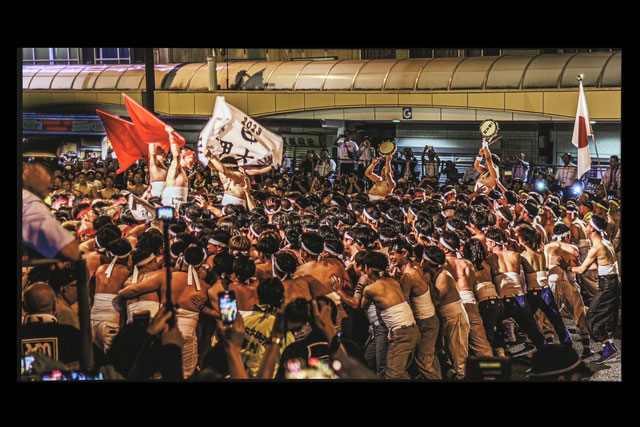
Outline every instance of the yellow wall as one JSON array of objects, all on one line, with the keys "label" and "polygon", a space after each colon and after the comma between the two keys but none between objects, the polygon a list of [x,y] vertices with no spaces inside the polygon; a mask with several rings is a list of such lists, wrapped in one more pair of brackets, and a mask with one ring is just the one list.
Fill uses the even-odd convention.
[{"label": "yellow wall", "polygon": [[[498,91],[439,91],[421,92],[399,91],[319,92],[295,91],[259,91],[189,92],[155,91],[155,109],[158,114],[176,116],[208,116],[212,114],[216,96],[224,96],[227,102],[252,116],[263,116],[285,113],[347,108],[390,107],[437,107],[451,109],[488,110],[550,116],[561,119],[575,117],[578,95],[577,90],[546,90],[517,91],[511,90]],[[23,90],[23,110],[27,111],[35,107],[56,104],[87,103],[124,105],[120,91]],[[621,121],[621,89],[585,89],[590,115],[593,120]],[[125,93],[141,103],[142,94],[139,90]]]}]

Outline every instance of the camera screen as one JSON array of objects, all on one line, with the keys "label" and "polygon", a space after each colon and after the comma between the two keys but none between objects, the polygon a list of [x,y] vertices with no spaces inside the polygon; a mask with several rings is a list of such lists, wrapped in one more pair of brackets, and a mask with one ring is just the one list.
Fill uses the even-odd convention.
[{"label": "camera screen", "polygon": [[174,218],[174,209],[171,207],[161,207],[157,209],[157,218],[161,220],[169,220]]},{"label": "camera screen", "polygon": [[237,314],[237,303],[235,297],[229,293],[225,291],[220,297],[220,311],[223,323],[230,324],[234,322]]}]

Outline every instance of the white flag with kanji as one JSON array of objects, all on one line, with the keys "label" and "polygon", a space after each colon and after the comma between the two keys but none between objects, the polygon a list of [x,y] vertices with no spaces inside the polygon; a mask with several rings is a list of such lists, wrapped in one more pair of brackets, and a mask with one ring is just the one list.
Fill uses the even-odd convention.
[{"label": "white flag with kanji", "polygon": [[579,81],[579,98],[572,139],[572,144],[578,148],[578,157],[577,161],[578,177],[582,177],[584,173],[588,172],[591,168],[591,157],[588,136],[593,135],[590,123],[586,100],[583,88],[582,81]]},{"label": "white flag with kanji", "polygon": [[200,133],[198,144],[198,157],[203,164],[208,164],[211,155],[215,155],[221,159],[230,156],[236,159],[239,166],[266,166],[271,165],[278,169],[282,163],[283,143],[282,137],[270,131],[259,124],[253,119],[232,105],[227,104],[224,97],[217,96],[212,117]]}]

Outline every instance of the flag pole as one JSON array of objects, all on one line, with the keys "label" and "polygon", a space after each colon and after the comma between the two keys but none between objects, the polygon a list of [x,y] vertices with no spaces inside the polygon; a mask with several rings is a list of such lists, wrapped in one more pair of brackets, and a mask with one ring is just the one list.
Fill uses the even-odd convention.
[{"label": "flag pole", "polygon": [[[596,153],[598,164],[598,168],[600,171],[601,175],[601,179],[602,181],[603,174],[601,166],[596,142],[594,134],[592,130],[592,138],[594,145],[594,146]],[[605,193],[605,197],[608,197],[606,189],[603,184],[604,191]],[[597,178],[597,173],[596,176]]]},{"label": "flag pole", "polygon": [[[588,123],[589,128],[591,131],[591,135],[596,153],[598,165],[598,169],[600,170],[601,176],[601,180],[602,178],[602,172],[600,160],[596,142],[594,133],[591,127],[591,123]],[[582,86],[583,76],[583,74],[581,74],[577,76],[577,80],[579,81],[580,86]],[[605,197],[607,197],[606,187],[604,190],[605,192]],[[596,174],[596,179],[597,177],[597,172]]]}]

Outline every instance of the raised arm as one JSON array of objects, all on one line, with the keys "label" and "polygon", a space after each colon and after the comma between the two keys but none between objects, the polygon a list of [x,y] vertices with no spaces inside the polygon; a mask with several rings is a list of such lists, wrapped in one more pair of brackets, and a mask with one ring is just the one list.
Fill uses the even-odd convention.
[{"label": "raised arm", "polygon": [[374,173],[373,172],[374,168],[375,168],[382,158],[383,157],[376,157],[378,158],[374,158],[372,162],[366,170],[365,172],[365,176],[371,180],[375,182],[381,181],[381,177],[380,177]]},{"label": "raised arm", "polygon": [[273,170],[273,166],[270,165],[262,168],[254,169],[245,168],[243,172],[247,175],[253,176],[262,174],[267,173],[272,170]]}]

